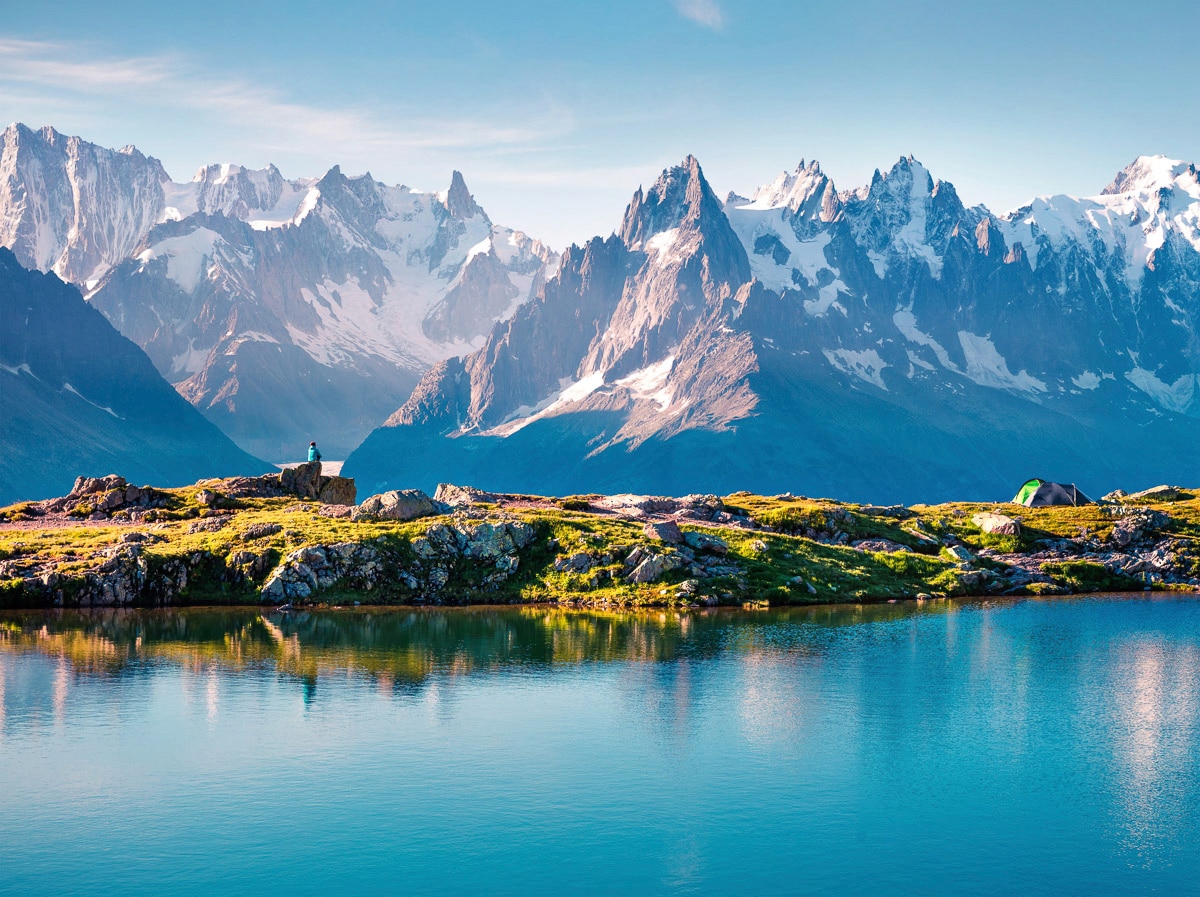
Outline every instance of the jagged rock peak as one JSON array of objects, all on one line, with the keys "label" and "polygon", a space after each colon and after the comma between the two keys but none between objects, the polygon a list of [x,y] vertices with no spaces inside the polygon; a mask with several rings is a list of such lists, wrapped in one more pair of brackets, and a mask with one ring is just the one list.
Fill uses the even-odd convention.
[{"label": "jagged rock peak", "polygon": [[644,241],[655,235],[674,228],[693,226],[713,215],[722,216],[722,207],[705,178],[699,163],[694,155],[688,155],[681,164],[665,169],[652,187],[645,192],[639,187],[626,210],[620,233],[622,241],[631,248],[639,248]]},{"label": "jagged rock peak", "polygon": [[1162,154],[1151,156],[1141,155],[1123,169],[1103,191],[1101,195],[1151,192],[1174,185],[1180,178],[1185,178],[1194,185],[1200,182],[1195,164],[1168,158]]},{"label": "jagged rock peak", "polygon": [[453,218],[465,220],[482,213],[482,209],[475,201],[468,189],[462,174],[456,169],[452,175],[452,181],[446,196],[446,206]]},{"label": "jagged rock peak", "polygon": [[832,221],[840,211],[841,205],[832,181],[823,173],[817,160],[806,163],[802,158],[794,172],[782,172],[771,183],[758,187],[749,203],[751,207],[758,209],[785,208],[808,217],[818,218],[826,222]]},{"label": "jagged rock peak", "polygon": [[0,145],[8,145],[18,149],[27,141],[36,141],[59,152],[78,155],[83,149],[99,156],[108,153],[129,157],[136,162],[146,162],[161,180],[166,182],[169,178],[158,159],[152,156],[146,156],[132,143],[116,149],[105,149],[78,136],[66,135],[49,125],[44,125],[35,130],[20,122],[11,122],[0,135]]}]

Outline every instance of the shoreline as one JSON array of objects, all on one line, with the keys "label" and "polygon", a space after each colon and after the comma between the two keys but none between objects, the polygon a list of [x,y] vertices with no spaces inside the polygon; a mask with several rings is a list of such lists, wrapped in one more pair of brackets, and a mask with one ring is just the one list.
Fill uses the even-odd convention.
[{"label": "shoreline", "polygon": [[711,608],[870,604],[937,598],[1200,591],[1200,493],[1177,488],[1146,497],[1087,505],[1037,508],[995,503],[877,506],[785,495],[684,496],[598,495],[554,497],[489,493],[466,487],[442,486],[432,498],[414,490],[371,497],[359,505],[333,505],[287,493],[279,475],[201,481],[179,489],[136,488],[115,477],[81,481],[70,497],[0,508],[0,608],[245,606],[280,607],[556,606],[586,610],[621,610],[643,607]]}]

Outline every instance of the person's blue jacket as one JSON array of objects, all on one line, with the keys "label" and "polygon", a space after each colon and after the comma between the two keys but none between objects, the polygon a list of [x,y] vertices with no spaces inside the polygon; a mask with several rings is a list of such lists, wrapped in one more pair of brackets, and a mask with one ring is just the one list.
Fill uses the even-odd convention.
[{"label": "person's blue jacket", "polygon": [[315,445],[316,444],[309,445],[308,454],[308,460],[309,462],[321,460],[321,454]]}]

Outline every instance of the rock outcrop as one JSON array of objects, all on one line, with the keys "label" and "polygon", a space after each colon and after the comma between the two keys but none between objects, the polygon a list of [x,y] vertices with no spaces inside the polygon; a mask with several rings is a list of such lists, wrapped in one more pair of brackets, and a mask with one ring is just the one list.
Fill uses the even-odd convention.
[{"label": "rock outcrop", "polygon": [[285,494],[291,494],[303,498],[318,500],[324,504],[353,506],[356,499],[356,488],[354,480],[350,478],[323,476],[321,461],[311,461],[283,469],[278,476],[280,488]]},{"label": "rock outcrop", "polygon": [[380,520],[407,521],[439,513],[439,506],[423,491],[414,489],[394,490],[368,497],[352,511],[352,519],[356,521],[365,520]]},{"label": "rock outcrop", "polygon": [[93,519],[107,519],[120,510],[134,520],[140,519],[146,510],[163,507],[166,498],[165,494],[148,486],[139,487],[129,483],[121,476],[112,474],[96,478],[82,476],[78,477],[70,493],[65,496],[40,502],[34,508],[41,513],[63,513]]},{"label": "rock outcrop", "polygon": [[[319,593],[337,590],[369,593],[385,584],[393,594],[418,603],[439,600],[450,581],[469,582],[474,588],[493,592],[520,569],[520,552],[530,546],[536,534],[533,527],[518,520],[501,518],[478,522],[465,518],[446,524],[436,524],[410,543],[407,552],[381,539],[373,542],[306,546],[289,553],[261,587],[262,602],[300,601]],[[455,603],[455,596],[450,594],[445,601]]]}]

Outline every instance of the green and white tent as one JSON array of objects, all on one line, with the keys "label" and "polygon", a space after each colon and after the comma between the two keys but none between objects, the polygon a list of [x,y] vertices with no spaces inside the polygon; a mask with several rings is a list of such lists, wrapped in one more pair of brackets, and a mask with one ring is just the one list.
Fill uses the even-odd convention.
[{"label": "green and white tent", "polygon": [[1011,502],[1032,507],[1059,505],[1080,505],[1093,504],[1092,500],[1084,494],[1073,484],[1061,484],[1035,478],[1027,481],[1013,498]]}]

